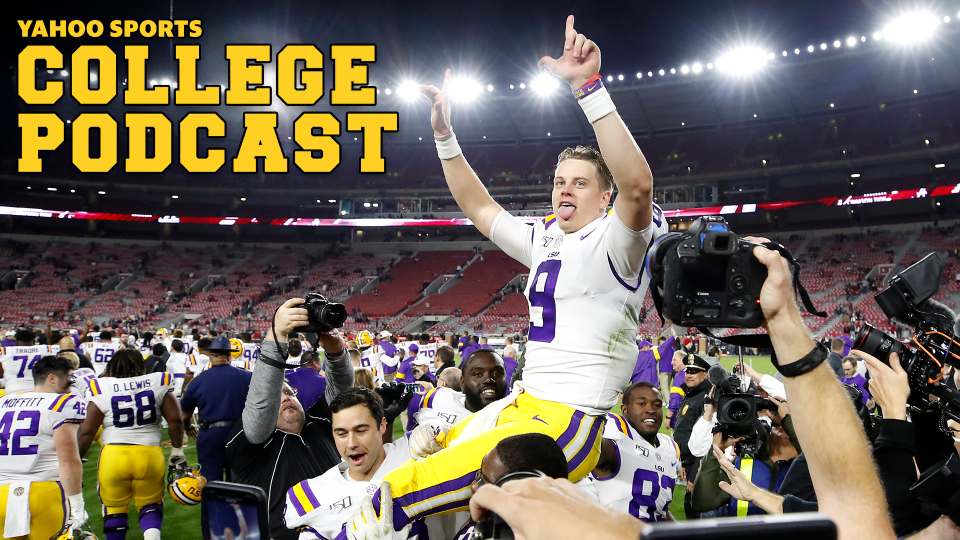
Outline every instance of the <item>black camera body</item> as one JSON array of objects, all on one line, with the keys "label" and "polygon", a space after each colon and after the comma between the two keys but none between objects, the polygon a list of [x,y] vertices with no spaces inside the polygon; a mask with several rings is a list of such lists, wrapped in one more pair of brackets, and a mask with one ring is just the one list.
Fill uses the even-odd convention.
[{"label": "black camera body", "polygon": [[308,293],[304,299],[304,303],[298,306],[307,310],[308,314],[308,324],[295,329],[296,332],[310,333],[321,333],[328,332],[335,328],[341,328],[346,321],[347,313],[343,304],[329,302],[326,297],[318,293]]},{"label": "black camera body", "polygon": [[947,307],[930,299],[938,291],[944,264],[936,253],[932,253],[890,279],[890,286],[875,297],[887,317],[915,329],[915,335],[911,340],[916,347],[910,347],[869,324],[864,324],[855,337],[853,348],[869,354],[889,365],[889,355],[896,352],[907,375],[911,391],[909,404],[923,411],[938,407],[944,414],[960,422],[960,394],[942,382],[942,370],[945,363],[960,367],[960,345],[954,340],[956,315]]},{"label": "black camera body", "polygon": [[761,288],[767,276],[767,269],[752,253],[757,244],[743,240],[730,230],[725,220],[718,216],[704,216],[695,221],[687,232],[664,235],[651,246],[646,261],[651,274],[651,285],[662,291],[662,317],[680,326],[695,327],[755,328],[760,326],[764,320],[759,300]]}]

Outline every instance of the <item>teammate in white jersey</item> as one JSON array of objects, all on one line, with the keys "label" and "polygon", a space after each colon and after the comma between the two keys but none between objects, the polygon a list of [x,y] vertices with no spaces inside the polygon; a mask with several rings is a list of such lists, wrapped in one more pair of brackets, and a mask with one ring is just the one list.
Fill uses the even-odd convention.
[{"label": "teammate in white jersey", "polygon": [[210,357],[203,352],[210,346],[211,338],[201,338],[197,343],[193,353],[190,354],[187,368],[189,372],[186,377],[185,383],[208,368],[210,363]]},{"label": "teammate in white jersey", "polygon": [[35,345],[36,335],[33,331],[24,329],[16,332],[15,336],[16,346],[0,348],[0,372],[3,376],[4,381],[5,393],[10,394],[31,391],[34,387],[34,380],[32,372],[34,366],[42,357],[55,354],[57,351],[46,345]]},{"label": "teammate in white jersey", "polygon": [[67,527],[78,528],[87,520],[82,491],[82,465],[77,445],[77,427],[84,418],[86,404],[68,392],[73,379],[73,368],[67,357],[45,356],[33,366],[35,385],[29,392],[5,395],[0,400],[0,424],[7,426],[0,461],[0,525],[3,529],[3,538],[48,539],[58,537]]},{"label": "teammate in white jersey", "polygon": [[104,531],[110,540],[123,539],[128,526],[128,508],[132,501],[139,514],[139,524],[145,540],[159,540],[163,517],[163,500],[166,466],[160,445],[162,437],[161,417],[166,420],[172,445],[169,466],[186,460],[182,448],[183,422],[179,404],[170,391],[173,386],[173,376],[167,372],[144,374],[142,358],[136,350],[125,349],[116,353],[100,377],[90,383],[90,399],[86,417],[78,433],[80,456],[85,455],[99,427],[103,426],[101,450],[98,469],[98,490],[103,507]]},{"label": "teammate in white jersey", "polygon": [[463,371],[459,379],[457,389],[446,387],[440,387],[430,390],[422,396],[415,397],[408,407],[409,418],[406,431],[412,431],[416,425],[438,420],[454,425],[470,415],[481,410],[491,403],[505,397],[509,388],[505,376],[505,365],[501,357],[491,349],[479,349],[463,361]]},{"label": "teammate in white jersey", "polygon": [[419,342],[417,356],[418,358],[426,360],[428,366],[433,366],[438,347],[438,343],[434,342],[430,342],[430,337],[428,333],[424,333],[419,336]]},{"label": "teammate in white jersey", "polygon": [[[592,126],[603,155],[590,148],[567,149],[559,155],[552,192],[554,215],[531,226],[510,215],[493,200],[461,152],[451,126],[450,71],[446,71],[443,90],[424,85],[420,89],[432,102],[431,121],[445,178],[458,205],[479,231],[531,270],[525,292],[530,304],[530,333],[525,355],[523,387],[490,425],[470,427],[471,421],[458,423],[443,439],[444,450],[421,462],[407,464],[386,477],[392,487],[393,504],[402,506],[402,512],[394,511],[393,528],[400,530],[411,520],[449,508],[451,498],[466,508],[470,495],[463,492],[481,457],[505,437],[526,432],[540,432],[555,438],[569,461],[571,482],[585,478],[598,461],[604,416],[615,403],[619,391],[627,385],[639,352],[635,340],[640,311],[649,281],[642,269],[647,246],[667,229],[661,213],[652,204],[652,173],[599,78],[600,50],[593,42],[575,31],[572,15],[566,21],[563,54],[559,59],[544,57],[539,61],[569,85]],[[450,446],[464,431],[471,438]],[[615,184],[619,194],[608,212]]]},{"label": "teammate in white jersey", "polygon": [[253,342],[250,333],[244,332],[238,336],[242,344],[241,358],[245,361],[249,371],[253,371],[259,359],[260,344]]},{"label": "teammate in white jersey", "polygon": [[663,420],[663,402],[659,389],[651,383],[644,381],[629,386],[624,392],[622,405],[623,416],[609,413],[604,429],[600,460],[593,472],[601,502],[606,507],[630,514],[645,522],[674,521],[668,509],[680,470],[679,447],[668,434],[658,433]]},{"label": "teammate in white jersey", "polygon": [[188,372],[187,366],[190,359],[189,355],[185,354],[183,350],[183,343],[178,339],[174,339],[171,344],[172,349],[166,363],[166,371],[172,374],[174,378],[174,387],[173,392],[176,397],[180,397],[186,381],[186,376]]},{"label": "teammate in white jersey", "polygon": [[98,340],[91,343],[88,348],[86,354],[90,359],[98,376],[102,373],[108,363],[115,353],[122,348],[121,344],[113,342],[113,335],[111,331],[106,330],[100,332]]},{"label": "teammate in white jersey", "polygon": [[284,518],[287,527],[300,531],[300,540],[334,540],[359,506],[364,496],[371,495],[376,491],[386,473],[395,469],[411,458],[407,439],[384,443],[384,434],[390,439],[382,401],[378,394],[365,388],[353,388],[336,397],[330,404],[334,440],[344,462],[333,467],[320,476],[302,481],[287,491]]}]

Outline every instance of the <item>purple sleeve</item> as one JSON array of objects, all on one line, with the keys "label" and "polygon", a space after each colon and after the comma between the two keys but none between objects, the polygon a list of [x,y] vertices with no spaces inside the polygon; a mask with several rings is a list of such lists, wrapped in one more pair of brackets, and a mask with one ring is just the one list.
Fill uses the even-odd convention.
[{"label": "purple sleeve", "polygon": [[653,351],[640,351],[634,371],[631,377],[631,383],[635,383],[643,381],[649,382],[655,385],[658,385],[656,362]]},{"label": "purple sleeve", "polygon": [[425,394],[416,394],[411,400],[407,409],[407,432],[409,433],[416,426],[415,415],[422,407],[422,405]]},{"label": "purple sleeve", "polygon": [[683,373],[678,373],[674,378],[670,392],[669,409],[675,411],[679,410],[679,408],[685,394],[682,386],[684,382],[684,377]]},{"label": "purple sleeve", "polygon": [[675,340],[675,336],[670,336],[657,348],[660,355],[659,365],[658,368],[660,373],[668,373],[672,372],[672,357],[673,345]]}]

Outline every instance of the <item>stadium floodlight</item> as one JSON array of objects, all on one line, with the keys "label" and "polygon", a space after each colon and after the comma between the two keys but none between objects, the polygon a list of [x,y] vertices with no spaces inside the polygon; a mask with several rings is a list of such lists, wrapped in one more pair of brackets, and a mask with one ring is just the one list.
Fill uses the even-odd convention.
[{"label": "stadium floodlight", "polygon": [[676,74],[676,68],[671,68],[670,71],[671,74]]},{"label": "stadium floodlight", "polygon": [[624,75],[619,73],[618,78],[619,81],[623,81],[624,79]]},{"label": "stadium floodlight", "polygon": [[854,173],[849,176],[852,178],[860,178],[861,176],[861,174],[859,173]]},{"label": "stadium floodlight", "polygon": [[846,39],[846,45],[849,47],[853,47],[856,45],[857,41],[855,37],[851,36]]},{"label": "stadium floodlight", "polygon": [[494,90],[494,86],[492,85],[487,85],[487,90],[488,92],[492,92]]},{"label": "stadium floodlight", "polygon": [[875,31],[872,36],[875,41],[878,41],[882,39],[882,32],[878,31]]},{"label": "stadium floodlight", "polygon": [[840,40],[835,40],[833,43],[834,47],[836,48],[840,48],[842,44]]},{"label": "stadium floodlight", "polygon": [[949,23],[951,20],[950,16],[944,16],[943,18],[943,22],[945,23]]},{"label": "stadium floodlight", "polygon": [[90,82],[96,82],[98,79],[97,75],[95,73],[91,73],[90,76]]},{"label": "stadium floodlight", "polygon": [[388,88],[385,91],[386,95],[392,95],[392,89]]},{"label": "stadium floodlight", "polygon": [[863,43],[865,43],[867,39],[866,36],[861,36],[860,41]]},{"label": "stadium floodlight", "polygon": [[512,90],[514,89],[514,85],[512,83],[510,86],[509,84],[509,88]]},{"label": "stadium floodlight", "polygon": [[641,76],[643,76],[641,72],[637,72],[636,77],[639,79],[643,77]]},{"label": "stadium floodlight", "polygon": [[419,96],[419,88],[417,84],[410,82],[401,83],[397,89],[397,95],[402,99],[406,101],[411,101],[415,99]]},{"label": "stadium floodlight", "polygon": [[782,55],[783,57],[787,57],[788,55],[788,51],[784,50],[783,52],[782,50]]},{"label": "stadium floodlight", "polygon": [[822,50],[826,50],[828,47],[827,43],[821,43],[820,48]]},{"label": "stadium floodlight", "polygon": [[337,202],[336,199],[330,199],[329,198],[328,203],[335,203]]},{"label": "stadium floodlight", "polygon": [[151,86],[155,86],[157,85],[157,81],[155,80],[150,80],[150,84]]},{"label": "stadium floodlight", "polygon": [[939,22],[938,18],[928,12],[922,11],[915,11],[902,14],[891,22],[884,28],[883,32],[886,38],[895,42],[907,44],[919,42],[931,38]]},{"label": "stadium floodlight", "polygon": [[807,48],[807,51],[811,53],[814,52],[814,47],[813,45],[809,45]]},{"label": "stadium floodlight", "polygon": [[794,51],[795,54],[798,55],[800,54],[800,50],[799,48],[795,48]]},{"label": "stadium floodlight", "polygon": [[607,79],[607,82],[611,82],[613,81],[613,77],[612,75],[608,75],[606,79]]},{"label": "stadium floodlight", "polygon": [[60,71],[60,75],[64,77],[70,76],[68,70],[64,70],[66,69]]},{"label": "stadium floodlight", "polygon": [[169,86],[171,81],[169,79],[165,78],[161,80],[161,84],[167,86]]},{"label": "stadium floodlight", "polygon": [[98,191],[98,194],[100,195],[104,195],[107,193],[104,191]]},{"label": "stadium floodlight", "polygon": [[55,72],[51,69],[47,69],[47,74],[52,74]]},{"label": "stadium floodlight", "polygon": [[53,187],[48,187],[47,190],[50,191],[56,192],[57,190],[57,188]]},{"label": "stadium floodlight", "polygon": [[767,56],[769,60],[771,60],[775,59],[775,55],[773,52],[769,52]]},{"label": "stadium floodlight", "polygon": [[542,95],[549,95],[560,87],[559,80],[554,76],[547,73],[542,73],[533,80],[530,85],[531,89]]},{"label": "stadium floodlight", "polygon": [[708,63],[706,67],[708,68],[706,69],[712,70],[714,66],[713,63]]},{"label": "stadium floodlight", "polygon": [[454,100],[461,101],[469,101],[475,99],[483,90],[483,86],[471,79],[452,79],[450,82],[450,95]]},{"label": "stadium floodlight", "polygon": [[662,69],[661,68],[658,72],[660,76],[664,76],[665,75],[665,71]]},{"label": "stadium floodlight", "polygon": [[171,198],[176,199],[180,198],[179,197],[178,195],[172,195]]},{"label": "stadium floodlight", "polygon": [[717,68],[724,72],[739,75],[745,75],[753,73],[762,68],[767,61],[767,56],[762,50],[749,47],[743,47],[734,49],[720,57],[717,61]]},{"label": "stadium floodlight", "polygon": [[943,163],[937,163],[939,164],[935,164],[934,167],[939,169],[940,168],[945,168],[945,164]]},{"label": "stadium floodlight", "polygon": [[680,70],[682,74],[688,74],[690,71],[690,69],[688,65],[682,65]]},{"label": "stadium floodlight", "polygon": [[242,202],[246,202],[246,197],[241,197],[240,200]]},{"label": "stadium floodlight", "polygon": [[375,208],[379,207],[379,203],[373,203],[372,207],[373,206]]},{"label": "stadium floodlight", "polygon": [[692,69],[693,73],[697,74],[701,72],[703,68],[702,66],[699,62],[695,62],[692,66]]},{"label": "stadium floodlight", "polygon": [[653,72],[651,71],[649,72],[648,73],[648,77],[653,77]]},{"label": "stadium floodlight", "polygon": [[521,83],[520,85],[520,89],[525,89],[526,87],[525,83]]},{"label": "stadium floodlight", "polygon": [[371,207],[371,203],[367,202],[366,202],[362,205],[366,208],[367,208]]}]

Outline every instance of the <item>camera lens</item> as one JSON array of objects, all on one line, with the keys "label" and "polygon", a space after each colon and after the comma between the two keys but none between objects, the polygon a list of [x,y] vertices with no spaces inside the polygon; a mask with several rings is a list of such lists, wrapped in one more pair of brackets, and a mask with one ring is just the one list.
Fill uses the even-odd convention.
[{"label": "camera lens", "polygon": [[873,327],[869,324],[864,324],[864,326],[856,336],[853,348],[862,351],[875,357],[888,365],[890,353],[896,353],[902,356],[903,345],[883,332]]},{"label": "camera lens", "polygon": [[737,423],[743,422],[749,418],[750,410],[749,404],[743,400],[739,399],[731,402],[728,407],[728,414],[731,420]]},{"label": "camera lens", "polygon": [[323,306],[320,310],[318,319],[325,325],[331,328],[338,328],[342,327],[346,320],[347,316],[346,310],[343,304],[335,303],[330,303]]}]

